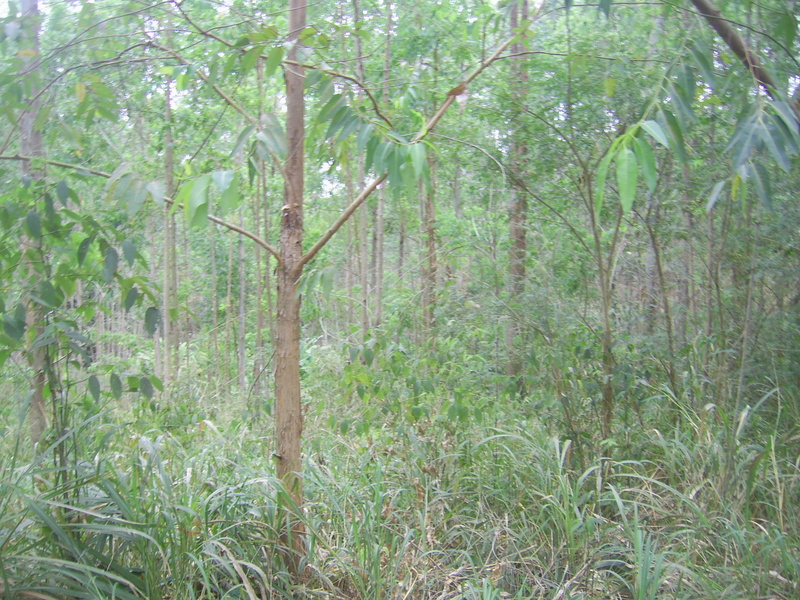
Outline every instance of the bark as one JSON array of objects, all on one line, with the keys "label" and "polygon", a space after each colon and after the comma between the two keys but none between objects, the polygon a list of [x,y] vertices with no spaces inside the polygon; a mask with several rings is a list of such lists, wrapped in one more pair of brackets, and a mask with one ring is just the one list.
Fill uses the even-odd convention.
[{"label": "bark", "polygon": [[[776,83],[762,65],[758,57],[748,46],[746,42],[733,27],[731,23],[723,18],[720,11],[711,0],[691,0],[692,3],[710,25],[720,36],[726,44],[749,71],[754,78],[764,89],[771,98],[778,89]],[[800,120],[800,104],[795,100],[790,103],[798,120]]]},{"label": "bark", "polygon": [[[368,229],[368,203],[363,203],[360,209],[360,275],[361,297],[361,343],[365,342],[369,335],[370,324],[369,313],[369,276],[368,262],[369,258]],[[357,35],[354,39],[354,44],[356,57],[356,75],[359,81],[364,81],[364,69],[362,51],[361,37]],[[363,188],[365,176],[364,153],[359,153],[357,161],[357,189]],[[358,28],[361,22],[361,11],[358,0],[353,0],[354,25]],[[360,99],[363,95],[360,88],[356,95]]]},{"label": "bark", "polygon": [[[379,194],[376,216],[376,275],[375,298],[375,325],[379,326],[382,321],[383,311],[385,240],[385,217],[386,195],[385,187],[381,187]],[[391,53],[392,23],[393,19],[391,2],[386,3],[386,26],[383,80],[383,99],[384,105],[388,104]]]},{"label": "bark", "polygon": [[434,316],[436,300],[437,258],[436,221],[434,200],[436,192],[435,177],[435,160],[430,154],[428,160],[430,171],[430,187],[422,185],[423,203],[423,219],[425,234],[425,256],[426,264],[423,275],[423,323],[426,338],[429,342],[433,339],[434,331]]},{"label": "bark", "polygon": [[[244,240],[242,236],[238,236],[238,258],[239,262],[238,283],[239,290],[238,305],[238,342],[237,347],[238,353],[238,384],[240,393],[245,395],[247,386],[246,381],[246,312],[245,281],[246,277],[245,260]],[[243,213],[240,216],[240,226],[244,227],[244,218]]]},{"label": "bark", "polygon": [[[38,92],[38,85],[40,66],[40,14],[37,0],[22,0],[20,7],[22,12],[23,28],[21,35],[21,50],[31,50],[31,56],[22,58],[21,75],[31,81],[31,97],[24,101],[31,109],[21,111],[19,122],[20,132],[20,150],[23,155],[34,158],[43,156],[42,134],[34,126],[38,114],[40,102]],[[33,376],[31,394],[28,414],[31,442],[36,451],[47,426],[47,419],[44,394],[46,380],[47,346],[35,343],[44,333],[45,316],[39,304],[29,300],[27,304],[28,345],[27,352]],[[22,165],[22,175],[34,185],[43,179],[43,173],[29,160],[23,160]],[[28,257],[37,253],[38,243],[24,235],[23,245],[28,251],[24,254]],[[29,282],[34,283],[40,276],[36,270],[36,265],[28,258]],[[21,56],[28,54],[21,52]]]},{"label": "bark", "polygon": [[275,377],[276,409],[277,473],[284,485],[290,501],[286,510],[287,527],[283,534],[290,568],[296,573],[300,558],[305,550],[305,529],[299,514],[303,505],[303,491],[301,453],[301,440],[303,421],[300,388],[300,299],[297,293],[297,283],[302,271],[304,167],[304,69],[298,65],[297,56],[298,34],[305,28],[307,7],[306,0],[289,0],[289,43],[294,42],[287,56],[289,64],[285,68],[285,79],[287,106],[286,129],[288,148],[288,157],[285,164],[284,197],[280,228],[280,263],[277,270],[278,298],[276,365]]},{"label": "bark", "polygon": [[[164,372],[164,386],[168,391],[177,372],[179,357],[178,322],[175,317],[177,310],[177,283],[176,222],[168,202],[164,204],[164,244],[163,251],[164,273],[163,308],[163,326],[164,348],[163,356]],[[171,199],[175,194],[174,173],[174,142],[172,132],[171,91],[170,82],[165,85],[165,117],[166,127],[164,143],[165,148],[164,157],[164,167],[166,187],[166,196]]]},{"label": "bark", "polygon": [[[522,332],[522,325],[517,316],[520,312],[514,309],[518,307],[525,290],[526,262],[527,258],[527,217],[528,205],[526,192],[514,189],[511,194],[511,205],[509,209],[509,233],[510,239],[508,292],[512,313],[506,332],[506,347],[508,358],[506,365],[506,375],[516,380],[516,389],[521,394],[526,393],[522,376],[522,361],[516,341]],[[521,113],[525,99],[528,80],[527,72],[524,67],[524,44],[518,43],[512,46],[512,53],[519,55],[512,64],[513,80],[519,84],[511,90],[518,107],[517,112]],[[512,172],[515,179],[523,179],[524,163],[527,153],[527,149],[522,132],[515,132],[511,147]],[[528,2],[525,0],[512,8],[511,24],[512,34],[520,23],[528,19]]]},{"label": "bark", "polygon": [[212,298],[212,342],[214,350],[214,382],[217,398],[220,394],[221,364],[219,342],[219,300],[217,288],[218,274],[216,255],[216,226],[210,225],[210,246]]}]

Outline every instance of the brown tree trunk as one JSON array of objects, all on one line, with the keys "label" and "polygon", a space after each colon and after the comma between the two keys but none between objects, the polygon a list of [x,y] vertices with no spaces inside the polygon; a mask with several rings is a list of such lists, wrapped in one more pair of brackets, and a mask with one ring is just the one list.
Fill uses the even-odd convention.
[{"label": "brown tree trunk", "polygon": [[[518,317],[521,313],[518,309],[525,287],[527,251],[527,219],[528,203],[525,191],[513,189],[509,214],[509,233],[510,239],[508,292],[511,309],[510,319],[506,332],[506,348],[508,357],[506,365],[506,375],[516,381],[516,389],[518,393],[525,395],[525,387],[522,375],[523,367],[520,348],[518,348],[518,338],[522,333],[522,325]],[[511,90],[518,107],[517,112],[521,115],[526,95],[528,77],[524,65],[525,58],[523,44],[517,43],[512,46],[511,52],[519,55],[512,64],[513,80],[519,84]],[[527,152],[527,145],[522,141],[525,137],[515,132],[511,147],[512,172],[515,178],[522,178]],[[525,0],[512,8],[510,25],[513,33],[521,22],[525,22],[528,17],[528,2]]]},{"label": "brown tree trunk", "polygon": [[[369,311],[369,270],[368,266],[369,256],[368,231],[369,211],[367,203],[363,203],[360,209],[360,274],[361,296],[361,342],[365,343],[369,335],[370,326]],[[364,81],[364,69],[362,51],[361,36],[355,36],[354,43],[356,66],[356,76],[360,81]],[[357,161],[357,182],[356,186],[359,190],[364,187],[365,171],[365,159],[363,153],[359,153]],[[361,11],[358,0],[352,0],[353,4],[354,26],[358,29],[362,21],[361,16]],[[359,88],[356,96],[361,99],[362,93]]]},{"label": "brown tree trunk", "polygon": [[284,485],[290,501],[286,515],[288,522],[283,535],[290,567],[297,572],[299,559],[305,550],[305,529],[299,514],[304,502],[302,478],[301,443],[303,419],[301,403],[300,373],[300,299],[297,293],[297,284],[302,271],[304,167],[304,69],[297,64],[297,37],[306,25],[307,0],[289,0],[289,42],[295,42],[286,56],[291,66],[285,68],[287,110],[286,125],[288,155],[285,165],[284,198],[280,228],[280,262],[277,269],[278,297],[276,365],[275,378],[276,404],[277,473]]},{"label": "brown tree trunk", "polygon": [[[169,390],[177,371],[179,359],[179,347],[177,309],[177,283],[176,222],[169,203],[164,204],[164,246],[163,251],[164,273],[163,308],[163,326],[164,348],[163,357],[165,390]],[[173,198],[175,192],[174,177],[174,144],[172,132],[171,89],[169,81],[165,86],[165,118],[166,126],[164,144],[164,167],[167,198]]]},{"label": "brown tree trunk", "polygon": [[[20,151],[24,156],[39,157],[43,156],[42,132],[34,128],[40,102],[38,93],[38,85],[40,65],[40,14],[37,0],[22,0],[20,4],[23,24],[20,47],[22,59],[21,76],[30,79],[30,98],[24,102],[31,108],[21,111],[19,122],[20,132]],[[47,346],[36,343],[44,332],[44,314],[39,304],[28,300],[27,309],[28,332],[27,337],[27,353],[33,373],[32,391],[28,413],[31,441],[36,451],[47,425],[44,391],[46,380]],[[43,174],[29,161],[22,161],[22,174],[31,180],[30,185],[34,185],[43,178]],[[39,243],[24,236],[23,245],[27,248],[35,248]],[[28,263],[31,283],[38,278],[34,264]]]},{"label": "brown tree trunk", "polygon": [[217,288],[218,274],[216,255],[216,226],[212,224],[210,227],[210,238],[212,301],[212,344],[214,352],[214,388],[218,398],[220,394],[221,362],[219,344],[219,300]]},{"label": "brown tree trunk", "polygon": [[[246,280],[245,258],[244,241],[243,236],[238,236],[238,258],[239,262],[238,277],[239,296],[238,301],[238,342],[237,346],[238,384],[240,394],[244,395],[246,391],[246,315],[245,278]],[[240,227],[244,228],[244,217],[243,212],[240,215]]]},{"label": "brown tree trunk", "polygon": [[[382,323],[383,308],[384,275],[385,217],[386,195],[385,186],[382,186],[379,192],[375,228],[376,226],[376,272],[375,307],[375,325]],[[387,103],[389,95],[389,87],[392,31],[392,2],[386,2],[386,24],[385,47],[383,81],[383,102]]]},{"label": "brown tree trunk", "polygon": [[426,256],[426,264],[423,275],[423,291],[422,295],[423,321],[425,332],[425,337],[430,343],[434,334],[434,315],[436,299],[437,264],[437,253],[435,205],[434,200],[436,191],[435,180],[435,160],[431,154],[428,159],[430,171],[430,186],[421,185],[424,199],[423,206],[423,220],[425,232]]}]

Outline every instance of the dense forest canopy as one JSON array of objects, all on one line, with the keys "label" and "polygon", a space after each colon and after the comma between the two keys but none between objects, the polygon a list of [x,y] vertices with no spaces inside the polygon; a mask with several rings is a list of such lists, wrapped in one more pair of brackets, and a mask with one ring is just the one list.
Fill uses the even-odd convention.
[{"label": "dense forest canopy", "polygon": [[800,464],[800,204],[800,73],[797,0],[663,0],[652,2],[545,0],[274,1],[270,0],[9,1],[0,32],[0,237],[0,399],[0,595],[10,598],[795,598],[800,592]]}]

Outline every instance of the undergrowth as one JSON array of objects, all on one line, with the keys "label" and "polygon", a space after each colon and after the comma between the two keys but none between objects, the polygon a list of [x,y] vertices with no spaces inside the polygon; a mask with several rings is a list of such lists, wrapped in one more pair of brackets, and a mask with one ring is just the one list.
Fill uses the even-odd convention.
[{"label": "undergrowth", "polygon": [[[7,434],[0,472],[0,582],[4,598],[214,599],[219,598],[342,598],[367,600],[537,598],[659,598],[796,598],[800,591],[797,436],[766,417],[739,423],[731,475],[725,483],[725,450],[729,421],[707,408],[682,407],[683,419],[655,412],[644,414],[645,427],[630,428],[595,455],[552,433],[545,411],[538,419],[519,401],[485,419],[444,419],[446,404],[417,420],[400,418],[355,433],[322,409],[308,418],[305,509],[308,555],[301,580],[290,578],[281,553],[281,503],[287,501],[273,470],[270,423],[232,421],[223,431],[208,419],[167,431],[153,423],[113,424],[108,414],[98,414],[67,434],[33,460],[23,456]],[[58,449],[73,442],[69,461]]]}]

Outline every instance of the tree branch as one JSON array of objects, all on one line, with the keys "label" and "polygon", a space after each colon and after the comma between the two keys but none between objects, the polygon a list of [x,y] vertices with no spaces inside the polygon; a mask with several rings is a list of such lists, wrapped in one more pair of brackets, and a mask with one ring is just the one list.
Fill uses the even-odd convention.
[{"label": "tree branch", "polygon": [[[371,182],[345,210],[336,221],[301,258],[297,267],[301,268],[311,260],[328,242],[332,237],[350,217],[361,204],[386,180],[388,173],[384,173]],[[418,143],[431,132],[454,101],[455,96],[449,94],[445,101],[433,117],[429,119],[424,128],[412,139],[411,144]],[[501,45],[487,60],[482,63],[462,82],[465,86],[475,79],[479,74],[500,57],[501,53],[513,43],[517,36],[514,36]]]},{"label": "tree branch", "polygon": [[[112,174],[102,171],[74,164],[37,157],[25,156],[17,154],[13,155],[0,155],[0,160],[27,161],[39,161],[49,165],[86,173],[108,179],[112,178]],[[208,220],[251,239],[258,245],[272,254],[280,262],[280,257],[277,249],[253,233],[213,215],[207,215]],[[173,200],[165,197],[159,200],[171,205],[176,204]],[[182,204],[178,203],[177,206],[183,208]]]},{"label": "tree branch", "polygon": [[[758,57],[747,45],[740,35],[733,27],[730,22],[722,18],[721,11],[713,4],[712,0],[691,0],[692,3],[707,21],[744,65],[755,79],[764,89],[770,97],[774,98],[774,92],[778,90],[776,84],[770,75],[763,67]],[[790,104],[796,116],[800,121],[800,107],[797,102],[791,101]]]}]

